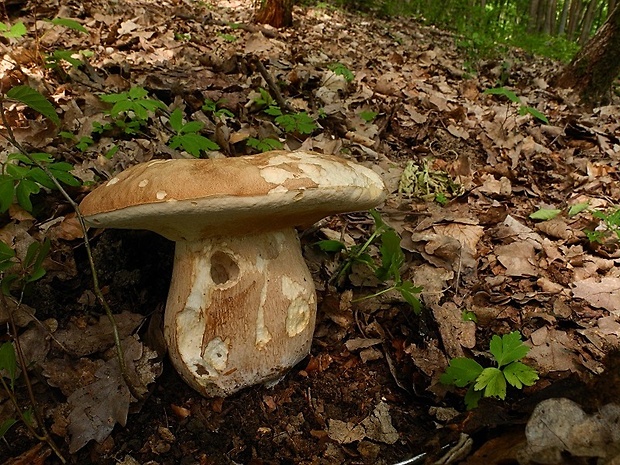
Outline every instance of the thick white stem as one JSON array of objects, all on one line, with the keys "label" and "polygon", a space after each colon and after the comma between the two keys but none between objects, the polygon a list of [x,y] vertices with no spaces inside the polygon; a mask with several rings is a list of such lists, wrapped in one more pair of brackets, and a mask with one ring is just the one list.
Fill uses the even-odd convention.
[{"label": "thick white stem", "polygon": [[225,396],[251,385],[276,381],[309,353],[316,319],[316,299],[313,281],[302,255],[297,233],[293,228],[241,237],[216,237],[193,242],[177,241],[173,276],[166,308],[164,333],[173,365],[189,385],[207,396]]}]

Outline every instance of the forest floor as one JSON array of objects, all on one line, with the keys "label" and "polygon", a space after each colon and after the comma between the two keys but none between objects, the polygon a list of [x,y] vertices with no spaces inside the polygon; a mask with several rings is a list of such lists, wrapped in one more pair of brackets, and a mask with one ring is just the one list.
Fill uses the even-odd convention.
[{"label": "forest floor", "polygon": [[[620,106],[583,109],[567,91],[550,88],[547,82],[560,65],[514,49],[500,59],[472,62],[457,44],[465,39],[408,19],[386,18],[322,8],[295,8],[293,29],[277,30],[252,25],[251,1],[58,1],[8,2],[10,23],[22,20],[30,33],[21,39],[3,39],[2,87],[28,84],[47,96],[58,109],[62,130],[23,106],[5,103],[6,117],[19,141],[31,150],[71,163],[82,186],[67,189],[78,203],[96,184],[139,162],[184,155],[166,145],[172,133],[165,112],[152,113],[133,131],[128,118],[111,125],[110,106],[98,97],[142,87],[169,109],[182,108],[186,120],[198,120],[225,156],[257,153],[249,138],[278,140],[286,150],[302,149],[346,156],[382,174],[391,195],[379,209],[382,218],[400,234],[406,261],[401,270],[403,278],[423,287],[424,310],[418,316],[397,292],[355,302],[387,286],[359,265],[343,283],[329,282],[340,259],[318,249],[317,240],[342,239],[347,245],[362,244],[373,232],[373,220],[367,212],[329,218],[301,234],[305,257],[315,279],[320,309],[311,354],[274,387],[255,386],[224,399],[201,397],[178,377],[163,354],[160,324],[171,273],[173,245],[156,234],[139,231],[90,231],[99,282],[117,318],[129,363],[150,386],[149,396],[135,403],[120,378],[109,324],[93,293],[89,268],[75,214],[59,193],[47,190],[32,196],[34,208],[30,213],[13,204],[3,216],[0,238],[22,256],[31,242],[51,239],[45,276],[30,285],[15,313],[37,403],[54,438],[70,464],[373,464],[420,463],[511,464],[549,454],[567,463],[592,463],[591,456],[610,464],[620,448],[616,402],[620,393],[618,350],[620,343],[619,216],[600,219],[620,203]],[[466,410],[463,390],[439,382],[452,357],[473,357],[484,366],[493,365],[488,350],[491,337],[519,331],[530,351],[522,362],[538,370],[539,381],[520,390],[509,385],[506,399],[484,398],[476,409]],[[13,464],[60,464],[48,447],[29,436],[23,424],[17,422],[0,441],[0,461]],[[260,107],[268,88],[257,62],[262,63],[289,106],[312,117],[318,127],[288,132]],[[525,423],[541,400],[568,397],[578,404],[552,404],[529,423],[532,430],[568,419],[562,442],[527,443]],[[53,68],[42,67],[41,52],[90,50],[75,67],[61,59]],[[88,33],[42,21],[57,17],[76,19]],[[521,104],[483,91],[502,86],[517,95]],[[15,417],[14,406],[1,394],[0,420]],[[16,380],[19,407],[28,406],[22,377]],[[370,255],[379,260],[379,246],[372,244]],[[15,151],[2,141],[2,156]],[[7,322],[5,305],[0,320]]]}]

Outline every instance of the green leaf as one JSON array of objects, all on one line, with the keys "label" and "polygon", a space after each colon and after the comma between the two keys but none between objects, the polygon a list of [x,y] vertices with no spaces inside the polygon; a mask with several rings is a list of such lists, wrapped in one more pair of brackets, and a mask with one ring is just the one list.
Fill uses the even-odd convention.
[{"label": "green leaf", "polygon": [[280,108],[276,106],[269,106],[268,108],[264,110],[264,114],[265,113],[272,116],[283,116],[283,114]]},{"label": "green leaf", "polygon": [[47,188],[51,189],[55,189],[56,187],[52,180],[49,177],[42,169],[36,167],[29,171],[28,178]]},{"label": "green leaf", "polygon": [[13,344],[10,342],[4,342],[0,347],[0,371],[4,371],[8,376],[11,382],[11,388],[15,380],[17,369],[17,364],[15,350]]},{"label": "green leaf", "polygon": [[22,206],[26,211],[31,212],[33,207],[30,199],[30,195],[38,193],[41,190],[38,184],[32,181],[26,179],[22,179],[16,186],[15,191],[16,198],[20,206]]},{"label": "green leaf", "polygon": [[107,103],[116,103],[121,101],[125,101],[129,100],[129,96],[127,92],[121,92],[123,93],[107,94],[99,95],[100,100]]},{"label": "green leaf", "polygon": [[15,250],[2,241],[0,241],[0,262],[4,262],[9,261],[14,257],[15,257]]},{"label": "green leaf", "polygon": [[180,132],[183,134],[196,133],[200,131],[204,126],[204,123],[203,123],[199,121],[191,121],[187,123],[182,127]]},{"label": "green leaf", "polygon": [[536,370],[520,362],[512,362],[503,369],[505,377],[508,383],[515,387],[520,389],[524,386],[532,386],[539,378]]},{"label": "green leaf", "polygon": [[145,89],[141,87],[132,87],[128,92],[129,99],[136,100],[142,99],[148,96],[148,91]]},{"label": "green leaf", "polygon": [[380,250],[381,254],[382,266],[376,270],[376,276],[380,279],[384,280],[388,278],[392,278],[396,281],[400,281],[400,267],[405,263],[405,257],[400,245],[401,238],[399,236],[393,229],[389,229],[381,234],[381,245]]},{"label": "green leaf", "polygon": [[462,321],[472,321],[477,323],[477,317],[475,313],[471,311],[463,310],[461,314],[461,317]]},{"label": "green leaf", "polygon": [[560,209],[543,209],[538,210],[535,212],[529,215],[529,219],[540,220],[550,220],[556,217],[561,213]]},{"label": "green leaf", "polygon": [[267,138],[260,140],[253,138],[247,138],[247,145],[260,151],[261,152],[266,152],[266,151],[282,149],[283,145],[280,141],[275,139]]},{"label": "green leaf", "polygon": [[176,108],[170,115],[169,121],[172,128],[173,129],[178,133],[180,132],[183,126],[183,114],[181,110],[182,109]]},{"label": "green leaf", "polygon": [[339,63],[334,63],[328,66],[328,70],[329,68],[334,74],[343,76],[347,82],[351,82],[354,78],[354,74],[343,64],[338,62]]},{"label": "green leaf", "polygon": [[362,111],[359,115],[362,119],[368,123],[372,122],[376,117],[379,113],[372,111]]},{"label": "green leaf", "polygon": [[483,394],[481,391],[475,391],[473,383],[467,391],[464,398],[465,403],[467,410],[470,410],[476,408]]},{"label": "green leaf", "polygon": [[489,367],[483,370],[477,378],[474,387],[475,391],[480,391],[484,390],[484,397],[498,397],[503,400],[506,395],[506,379],[503,373],[499,368]]},{"label": "green leaf", "polygon": [[61,60],[67,61],[72,67],[77,68],[84,63],[80,60],[72,56],[76,53],[69,50],[56,50],[51,54],[46,56],[46,60],[49,67],[54,67],[55,64]]},{"label": "green leaf", "polygon": [[77,21],[72,19],[66,18],[62,18],[58,17],[51,20],[50,22],[55,25],[59,25],[84,33],[88,33],[87,29],[83,26]]},{"label": "green leaf", "polygon": [[440,380],[441,384],[453,385],[460,387],[464,387],[474,382],[483,371],[483,367],[474,360],[466,357],[458,357],[451,360],[444,374],[441,375]]},{"label": "green leaf", "polygon": [[568,211],[568,216],[571,218],[575,216],[583,211],[587,210],[589,207],[589,202],[580,202],[582,203],[575,204],[571,206],[570,207]]},{"label": "green leaf", "polygon": [[0,438],[3,438],[8,431],[17,421],[16,419],[12,418],[6,418],[0,425]]},{"label": "green leaf", "polygon": [[493,336],[490,343],[490,351],[496,360],[499,368],[521,359],[530,351],[529,347],[522,343],[520,332],[514,331],[500,337],[496,335]]},{"label": "green leaf", "polygon": [[522,108],[524,108],[526,113],[528,113],[546,124],[550,124],[547,118],[543,113],[532,107],[526,106]]},{"label": "green leaf", "polygon": [[407,281],[403,281],[403,282],[395,286],[395,288],[409,304],[413,308],[414,312],[419,315],[422,310],[422,304],[417,296],[422,292],[423,288],[418,286],[414,286],[413,282]]},{"label": "green leaf", "polygon": [[340,241],[336,240],[324,240],[316,242],[316,243],[322,251],[326,252],[335,253],[339,252],[346,248],[345,244]]},{"label": "green leaf", "polygon": [[45,116],[58,125],[60,124],[60,120],[55,111],[54,107],[44,96],[34,89],[28,86],[23,85],[21,86],[16,86],[12,88],[6,93],[7,97],[14,99],[26,105]]},{"label": "green leaf", "polygon": [[0,212],[6,212],[13,203],[15,194],[15,180],[9,176],[3,175],[0,178]]},{"label": "green leaf", "polygon": [[120,100],[115,103],[109,113],[113,116],[118,116],[119,114],[134,110],[134,102],[130,100]]},{"label": "green leaf", "polygon": [[201,151],[211,151],[218,150],[219,146],[214,142],[207,138],[197,134],[193,133],[191,134],[177,135],[170,138],[169,147],[175,149],[181,147],[186,151],[195,157],[199,157]]},{"label": "green leaf", "polygon": [[503,87],[499,87],[497,88],[487,89],[483,92],[484,94],[493,95],[499,95],[507,97],[510,100],[515,103],[520,103],[520,100],[518,96],[513,92]]},{"label": "green leaf", "polygon": [[3,27],[0,27],[0,34],[6,38],[18,38],[27,34],[27,30],[23,22],[18,22],[9,28],[7,24],[1,23],[0,24]]}]

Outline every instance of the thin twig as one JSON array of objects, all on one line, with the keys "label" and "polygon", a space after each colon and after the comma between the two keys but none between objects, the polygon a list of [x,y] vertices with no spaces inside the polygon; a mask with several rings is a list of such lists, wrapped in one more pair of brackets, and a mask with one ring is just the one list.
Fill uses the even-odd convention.
[{"label": "thin twig", "polygon": [[[117,325],[113,314],[101,291],[89,241],[87,227],[78,205],[71,197],[49,169],[49,168],[32,157],[21,145],[15,137],[11,127],[8,123],[4,110],[3,100],[0,99],[0,113],[8,135],[0,134],[36,166],[44,171],[74,210],[84,236],[84,244],[92,276],[93,288],[95,294],[98,300],[104,309],[112,327],[112,332],[116,349],[118,360],[123,378],[132,396],[138,400],[141,400],[143,396],[138,390],[129,376],[124,356],[124,352],[121,343]],[[145,393],[145,388],[140,390]]]},{"label": "thin twig", "polygon": [[276,83],[271,75],[258,57],[254,55],[250,55],[250,61],[254,63],[263,78],[266,82],[274,98],[278,104],[283,113],[291,113],[295,111],[293,107],[288,104],[284,99]]}]

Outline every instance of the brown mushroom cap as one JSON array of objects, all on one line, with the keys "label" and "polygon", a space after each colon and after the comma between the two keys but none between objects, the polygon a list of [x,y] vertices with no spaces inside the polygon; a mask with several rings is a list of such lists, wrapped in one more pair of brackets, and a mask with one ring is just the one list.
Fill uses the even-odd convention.
[{"label": "brown mushroom cap", "polygon": [[172,240],[195,240],[216,235],[240,235],[289,227],[309,225],[326,216],[333,214],[370,208],[380,203],[385,197],[384,185],[379,175],[365,167],[338,157],[303,151],[296,152],[272,151],[260,155],[231,158],[156,160],[131,167],[90,193],[80,204],[80,210],[89,224],[98,227],[105,227],[152,230]]}]

